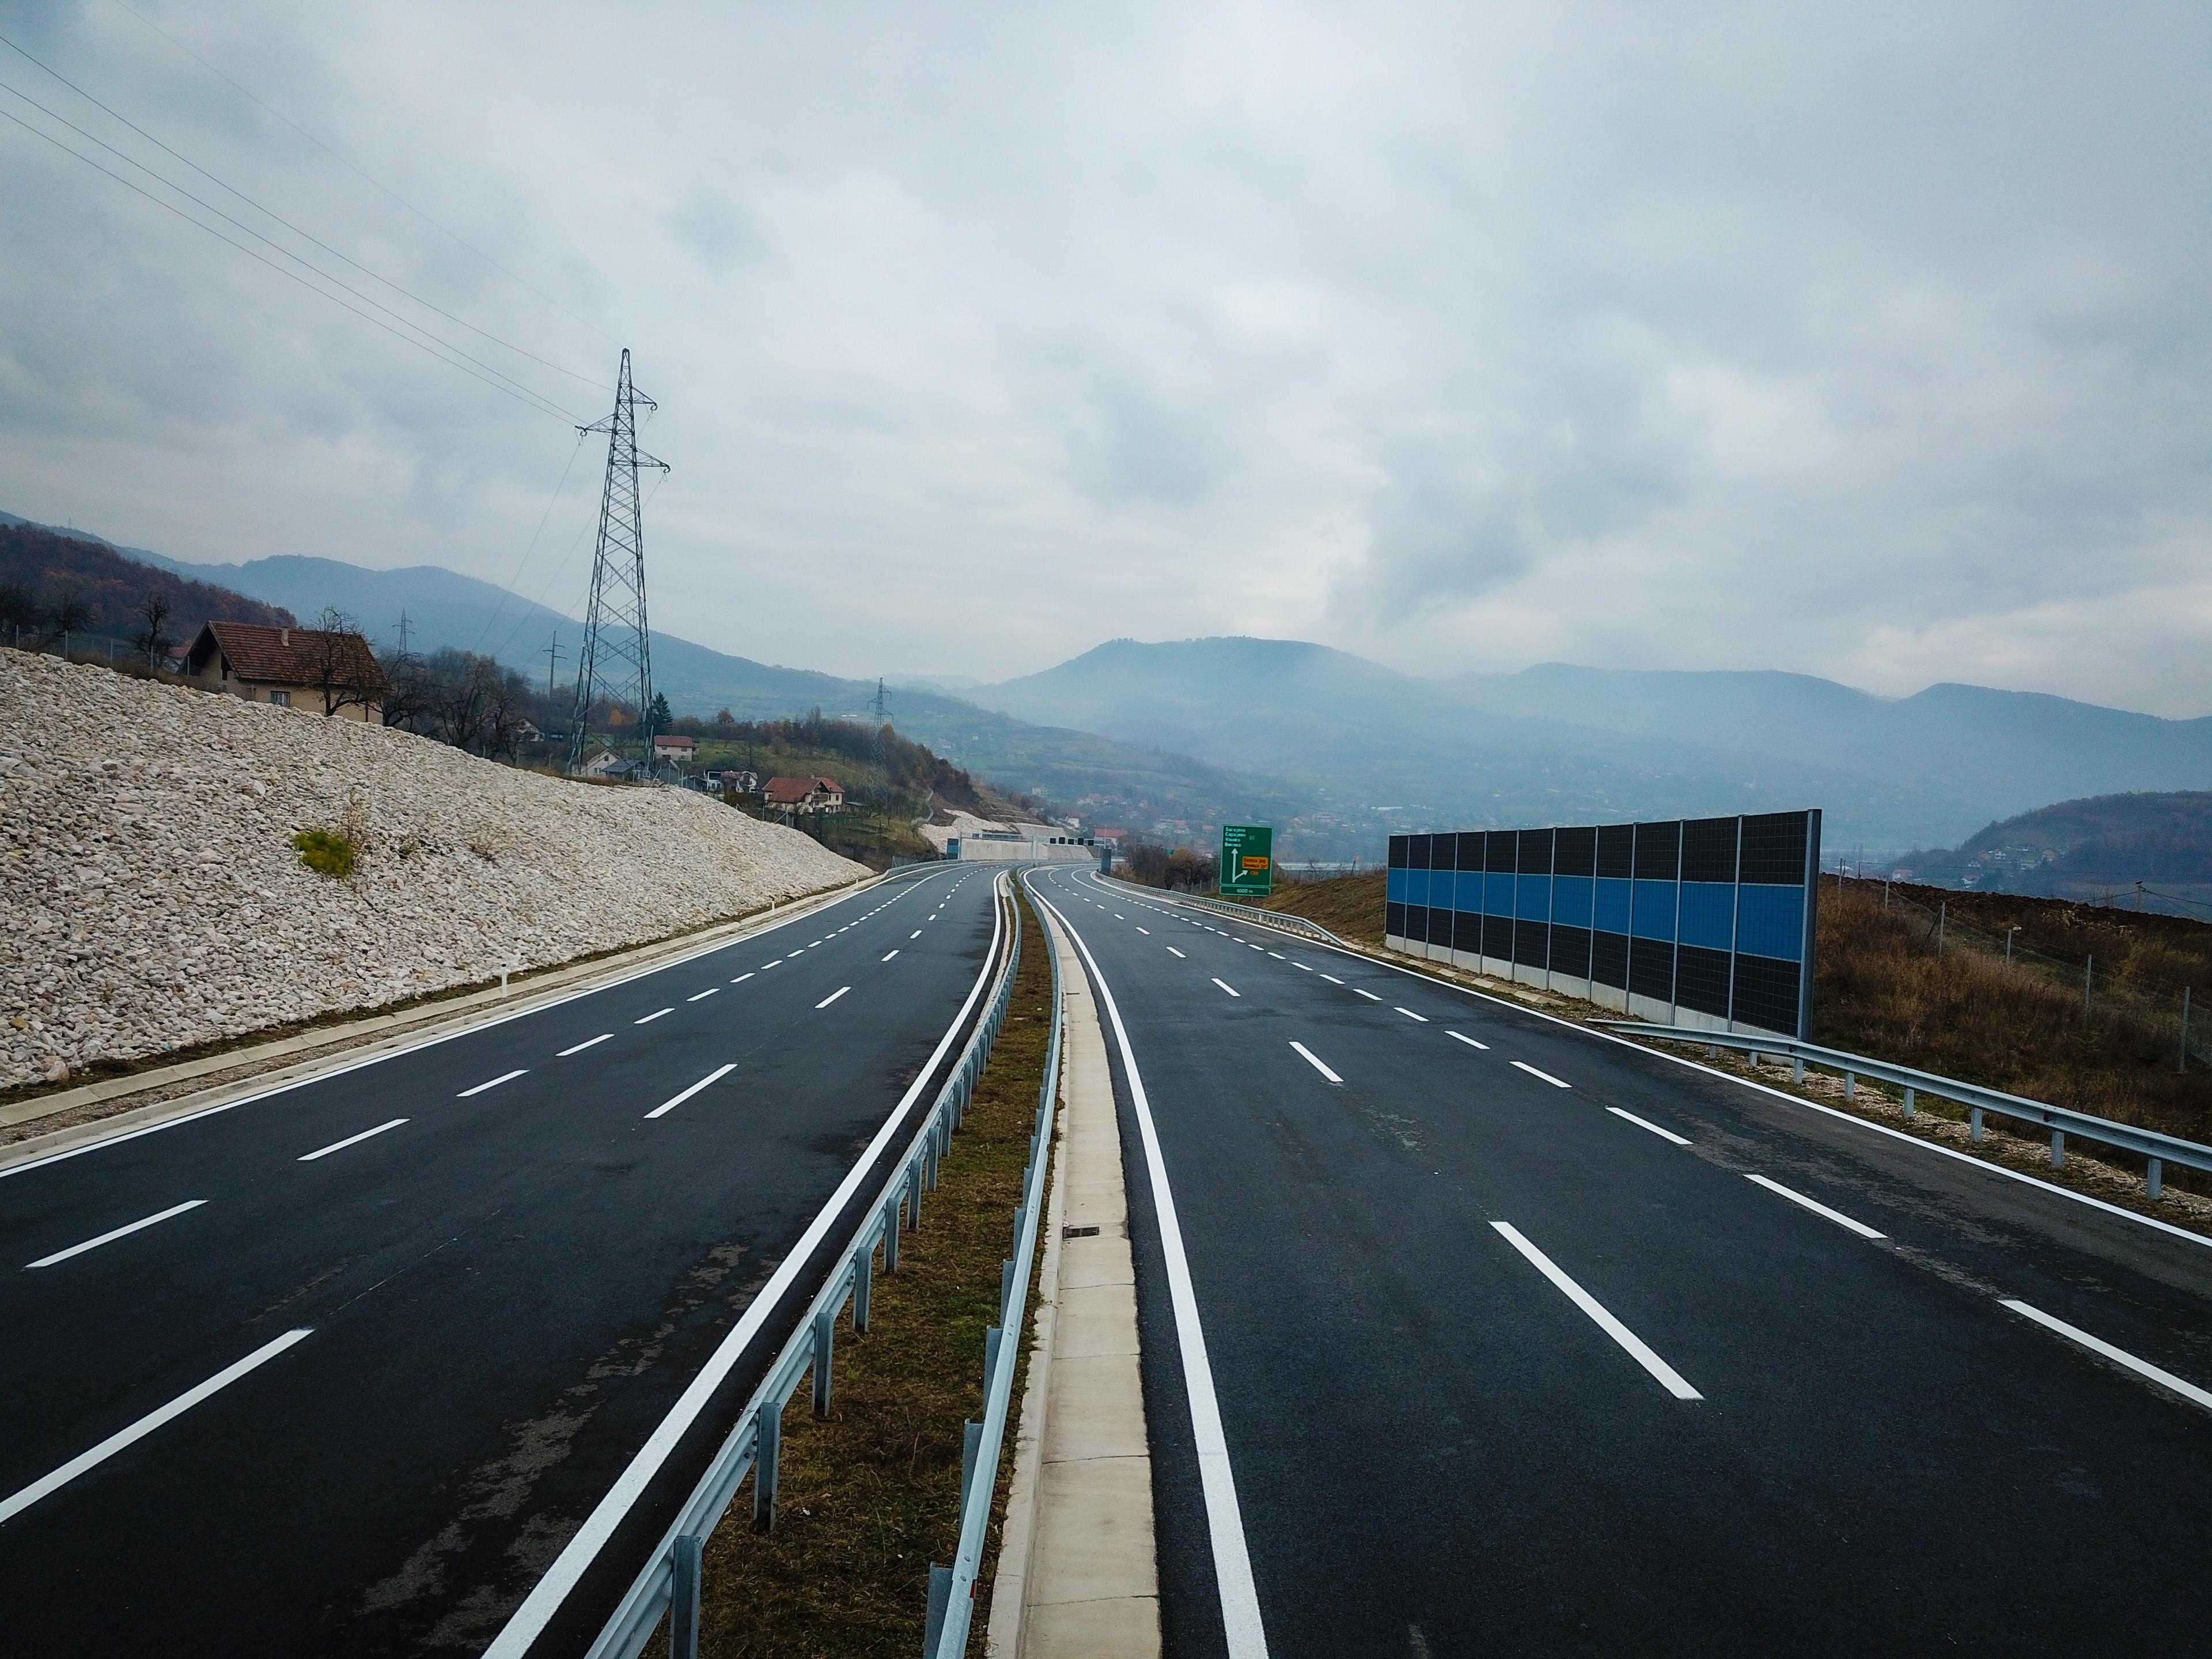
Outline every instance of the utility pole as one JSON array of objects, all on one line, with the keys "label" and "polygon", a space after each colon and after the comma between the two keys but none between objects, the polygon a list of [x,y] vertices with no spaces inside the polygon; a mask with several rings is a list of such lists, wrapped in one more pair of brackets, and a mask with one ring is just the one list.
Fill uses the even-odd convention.
[{"label": "utility pole", "polygon": [[550,702],[555,696],[555,678],[558,659],[562,653],[560,648],[556,629],[548,647],[549,666],[548,696]]},{"label": "utility pole", "polygon": [[572,771],[583,761],[590,708],[601,693],[635,702],[646,763],[652,761],[649,726],[653,698],[639,473],[641,466],[669,471],[666,464],[637,449],[635,414],[641,405],[649,415],[658,405],[633,386],[629,350],[623,349],[614,407],[610,416],[578,431],[609,435],[608,457],[568,757]]}]

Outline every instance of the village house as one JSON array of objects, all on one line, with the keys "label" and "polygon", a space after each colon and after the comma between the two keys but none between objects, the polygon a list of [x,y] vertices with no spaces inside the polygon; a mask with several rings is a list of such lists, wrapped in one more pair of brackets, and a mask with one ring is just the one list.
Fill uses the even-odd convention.
[{"label": "village house", "polygon": [[360,634],[213,620],[204,624],[185,653],[182,672],[186,679],[247,699],[372,723],[381,722],[383,676],[368,641]]},{"label": "village house", "polygon": [[807,778],[776,777],[769,779],[764,795],[767,806],[797,815],[842,813],[845,801],[842,787],[836,780],[819,775]]},{"label": "village house", "polygon": [[684,734],[663,733],[655,735],[653,741],[653,757],[656,760],[669,759],[683,763],[695,758],[698,740]]}]

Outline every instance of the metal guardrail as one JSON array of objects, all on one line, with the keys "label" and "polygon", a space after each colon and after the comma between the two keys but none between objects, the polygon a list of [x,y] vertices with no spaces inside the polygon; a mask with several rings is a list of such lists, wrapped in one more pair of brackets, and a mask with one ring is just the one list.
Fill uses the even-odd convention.
[{"label": "metal guardrail", "polygon": [[1011,1407],[1030,1280],[1044,1206],[1044,1189],[1057,1097],[1062,1040],[1061,972],[1048,927],[1043,942],[1052,971],[1051,1013],[1048,1050],[1022,1188],[1023,1201],[1014,1215],[1014,1255],[1002,1264],[1000,1323],[986,1333],[984,1421],[964,1425],[961,1525],[954,1565],[949,1569],[933,1565],[924,1652],[930,1659],[960,1659],[966,1650],[974,1610],[974,1592],[992,1510],[997,1471]]},{"label": "metal guardrail", "polygon": [[[774,1524],[782,1413],[802,1381],[811,1374],[813,1411],[825,1414],[830,1405],[836,1322],[849,1303],[856,1334],[867,1330],[874,1252],[882,1245],[886,1272],[896,1272],[900,1233],[919,1227],[922,1194],[937,1187],[939,1165],[947,1152],[1007,1012],[1022,951],[1018,909],[1008,894],[1010,947],[988,1006],[951,1073],[821,1288],[647,1565],[587,1651],[590,1659],[636,1659],[672,1607],[670,1659],[696,1659],[700,1551],[749,1474],[754,1474],[754,1520],[763,1529]],[[994,1356],[999,1332],[991,1331],[986,1356]]]},{"label": "metal guardrail", "polygon": [[2149,1130],[1870,1057],[1778,1036],[1714,1031],[1691,1027],[1651,1025],[1634,1021],[1607,1020],[1592,1023],[1643,1039],[1746,1051],[1756,1057],[1770,1053],[1795,1061],[1793,1077],[1801,1081],[1807,1064],[1844,1073],[1847,1098],[1855,1095],[1857,1079],[1863,1076],[1902,1087],[1904,1115],[1914,1116],[1916,1095],[1927,1094],[1968,1107],[1971,1139],[1981,1141],[1984,1112],[2016,1122],[2034,1124],[2051,1132],[2051,1165],[2063,1168],[2068,1134],[2141,1155],[2147,1159],[2147,1192],[2154,1201],[2160,1196],[2163,1164],[2169,1163],[2212,1173],[2212,1147]]},{"label": "metal guardrail", "polygon": [[1316,941],[1351,949],[1345,941],[1323,927],[1291,913],[1272,911],[1206,896],[1139,887],[1147,896],[1162,895],[1173,902],[1192,906],[1253,925],[1294,933]]}]

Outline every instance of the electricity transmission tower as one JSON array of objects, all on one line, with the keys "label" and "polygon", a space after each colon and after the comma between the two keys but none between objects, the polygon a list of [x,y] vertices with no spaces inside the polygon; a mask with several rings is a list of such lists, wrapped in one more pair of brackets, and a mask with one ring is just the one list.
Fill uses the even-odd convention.
[{"label": "electricity transmission tower", "polygon": [[629,349],[623,352],[615,403],[610,416],[578,429],[586,434],[605,432],[609,437],[608,457],[570,741],[569,768],[580,767],[585,753],[589,711],[597,696],[604,694],[632,704],[636,712],[645,763],[651,762],[650,740],[645,737],[653,697],[639,475],[641,467],[669,471],[666,464],[637,449],[635,414],[641,406],[649,415],[658,405],[633,386]]},{"label": "electricity transmission tower", "polygon": [[880,768],[884,758],[883,729],[886,722],[889,698],[884,680],[880,677],[875,696],[872,701],[874,715],[872,741],[873,760]]}]

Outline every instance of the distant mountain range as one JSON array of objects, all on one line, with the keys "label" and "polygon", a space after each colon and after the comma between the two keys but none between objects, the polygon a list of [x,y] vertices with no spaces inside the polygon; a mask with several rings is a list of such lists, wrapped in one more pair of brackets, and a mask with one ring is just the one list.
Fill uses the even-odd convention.
[{"label": "distant mountain range", "polygon": [[1936,884],[2045,896],[2100,899],[2203,919],[2212,918],[2212,791],[2122,793],[2064,801],[1986,826],[1954,850],[1924,850],[1903,855],[1911,879]]},{"label": "distant mountain range", "polygon": [[[891,717],[899,728],[1004,788],[1040,794],[1097,822],[1200,841],[1206,824],[1249,817],[1284,827],[1283,857],[1374,856],[1388,829],[1504,826],[1823,806],[1831,854],[1956,843],[1985,824],[2057,799],[2127,792],[2212,789],[2212,718],[2174,721],[2036,694],[1942,684],[1904,699],[1885,699],[1810,676],[1779,672],[1652,672],[1545,665],[1516,673],[1421,678],[1320,645],[1244,637],[1155,643],[1115,640],[1044,672],[989,685],[957,677],[896,676]],[[310,617],[334,604],[388,647],[404,613],[412,648],[483,651],[527,670],[558,634],[559,679],[573,678],[580,623],[475,579],[428,564],[382,572],[307,556],[201,566],[119,546],[125,556]],[[654,680],[680,712],[775,717],[808,710],[866,719],[876,683],[758,663],[656,631]]]}]

